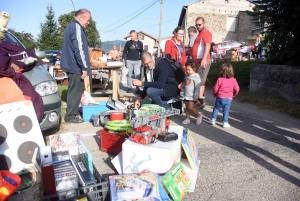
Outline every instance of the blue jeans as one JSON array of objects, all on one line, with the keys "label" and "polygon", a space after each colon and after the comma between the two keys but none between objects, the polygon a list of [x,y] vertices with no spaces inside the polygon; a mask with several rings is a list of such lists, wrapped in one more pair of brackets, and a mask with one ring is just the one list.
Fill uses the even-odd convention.
[{"label": "blue jeans", "polygon": [[[141,61],[139,60],[135,61],[131,60],[127,60],[126,63],[126,67],[127,67],[129,71],[127,76],[128,80],[128,87],[132,88],[132,72],[134,72],[134,78],[136,79],[140,79]],[[138,89],[138,87],[135,88]]]},{"label": "blue jeans", "polygon": [[162,97],[164,97],[164,93],[163,89],[153,88],[154,87],[150,87],[146,89],[146,92],[149,97],[150,98],[152,99],[152,103],[155,104],[159,105],[165,108],[165,109],[169,109],[170,106],[167,103],[168,100],[166,100]]},{"label": "blue jeans", "polygon": [[212,115],[212,119],[216,120],[218,113],[221,108],[223,109],[223,122],[229,123],[228,122],[229,112],[231,105],[232,100],[227,98],[216,98],[216,100]]}]

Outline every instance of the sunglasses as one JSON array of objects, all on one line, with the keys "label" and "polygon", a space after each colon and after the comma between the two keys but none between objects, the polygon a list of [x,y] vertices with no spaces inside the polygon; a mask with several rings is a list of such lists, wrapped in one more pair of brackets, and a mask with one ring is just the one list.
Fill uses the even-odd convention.
[{"label": "sunglasses", "polygon": [[194,26],[198,27],[199,25],[199,27],[203,25],[201,24],[197,24]]}]

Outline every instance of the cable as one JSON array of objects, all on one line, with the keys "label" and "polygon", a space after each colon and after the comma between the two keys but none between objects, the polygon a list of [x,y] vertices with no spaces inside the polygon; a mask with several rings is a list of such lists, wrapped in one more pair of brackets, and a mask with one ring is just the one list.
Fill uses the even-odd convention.
[{"label": "cable", "polygon": [[[147,26],[143,27],[139,27],[135,29],[139,29],[151,27],[159,25],[160,24],[156,24]],[[162,24],[170,22],[177,20],[179,19],[174,19],[172,20],[166,21],[162,23]],[[124,29],[122,30],[116,30],[119,31],[127,31],[131,29]],[[118,32],[113,32],[116,33]],[[100,31],[99,29],[98,31]]]},{"label": "cable", "polygon": [[73,1],[74,0],[71,0],[74,10],[75,11],[76,11]]},{"label": "cable", "polygon": [[[151,4],[155,1],[157,0],[155,0],[151,2],[144,6],[138,10],[127,16],[122,18],[122,20],[123,20],[129,17],[130,16],[131,16],[136,13],[150,4]],[[108,27],[110,27],[114,25],[115,24],[121,22],[119,21],[121,20],[117,21],[113,23],[110,23],[112,24],[105,27],[101,29],[103,30],[101,31],[107,31],[102,29],[104,29]],[[100,28],[99,31],[101,30]]]},{"label": "cable", "polygon": [[116,27],[115,28],[101,34],[102,35],[110,32],[122,26],[132,20],[138,16],[151,7],[159,1],[160,0],[156,0],[156,1],[145,9],[143,10],[139,13],[133,17],[122,24]]}]

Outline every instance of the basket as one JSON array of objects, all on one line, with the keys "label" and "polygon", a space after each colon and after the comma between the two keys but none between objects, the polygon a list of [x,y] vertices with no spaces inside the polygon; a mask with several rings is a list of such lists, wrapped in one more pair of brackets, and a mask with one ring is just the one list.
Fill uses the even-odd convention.
[{"label": "basket", "polygon": [[[67,191],[74,190],[77,192],[77,196],[71,197],[72,198],[62,199],[66,201],[71,201],[80,199],[86,197],[88,201],[104,201],[106,198],[108,193],[109,187],[108,180],[106,179],[101,178],[101,176],[97,169],[96,169],[94,165],[93,166],[93,170],[94,176],[97,181],[97,184],[89,185],[84,187],[80,187],[75,189],[71,189],[67,190]],[[46,201],[59,200],[58,198],[58,194],[55,194],[51,195],[43,196],[43,200]],[[66,192],[66,191],[62,191],[58,192],[61,193]]]}]

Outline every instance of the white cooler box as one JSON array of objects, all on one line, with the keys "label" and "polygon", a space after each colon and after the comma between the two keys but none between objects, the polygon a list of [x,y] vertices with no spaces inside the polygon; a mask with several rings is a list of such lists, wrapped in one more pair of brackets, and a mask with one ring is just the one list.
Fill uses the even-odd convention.
[{"label": "white cooler box", "polygon": [[176,141],[166,142],[157,141],[157,142],[147,145],[138,144],[129,140],[129,139],[124,142],[122,146],[122,151],[123,173],[139,173],[143,171],[143,170],[147,170],[158,174],[165,173],[170,170],[174,163],[180,162],[181,152],[181,142],[183,130],[183,126],[170,126],[169,132],[170,130],[178,134],[178,138]]}]

